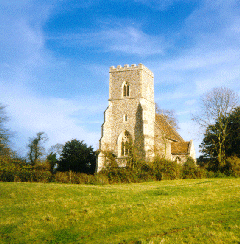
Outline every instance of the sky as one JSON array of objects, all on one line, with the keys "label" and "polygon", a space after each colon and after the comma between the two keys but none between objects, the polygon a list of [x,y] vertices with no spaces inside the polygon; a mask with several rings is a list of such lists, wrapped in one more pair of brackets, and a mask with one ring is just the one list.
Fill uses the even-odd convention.
[{"label": "sky", "polygon": [[197,155],[199,155],[199,145],[202,140],[202,136],[197,125],[191,119],[193,114],[199,113],[199,98],[213,88],[223,86],[231,89],[240,95],[240,0],[95,0],[0,0],[0,103],[7,106],[6,111],[10,119],[7,125],[13,133],[11,141],[13,149],[22,155],[26,154],[28,141],[39,132],[45,132],[49,139],[46,143],[46,148],[59,143],[63,144],[72,139],[82,140],[97,150],[101,133],[101,127],[104,117],[104,111],[108,105],[109,77],[109,67],[118,65],[142,63],[154,73],[155,91],[155,101],[161,109],[175,110],[179,125],[179,133],[186,140],[193,139]]}]

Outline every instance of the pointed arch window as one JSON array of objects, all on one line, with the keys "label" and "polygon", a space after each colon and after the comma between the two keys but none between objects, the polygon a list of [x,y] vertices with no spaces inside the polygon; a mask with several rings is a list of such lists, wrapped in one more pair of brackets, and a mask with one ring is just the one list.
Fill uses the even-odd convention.
[{"label": "pointed arch window", "polygon": [[129,86],[126,82],[123,86],[123,96],[125,97],[129,97]]},{"label": "pointed arch window", "polygon": [[126,131],[125,130],[123,137],[122,136],[121,149],[121,156],[128,156],[130,154],[131,146],[130,134]]}]

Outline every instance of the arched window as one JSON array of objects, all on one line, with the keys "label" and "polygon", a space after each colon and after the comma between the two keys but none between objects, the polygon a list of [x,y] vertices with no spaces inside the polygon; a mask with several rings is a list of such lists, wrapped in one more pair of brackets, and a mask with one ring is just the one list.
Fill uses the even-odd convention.
[{"label": "arched window", "polygon": [[123,96],[126,97],[127,96],[128,98],[129,94],[129,86],[126,82],[123,86]]},{"label": "arched window", "polygon": [[127,131],[125,131],[123,137],[122,136],[121,149],[121,156],[128,156],[130,152],[131,148],[131,144],[130,135]]},{"label": "arched window", "polygon": [[122,131],[118,138],[117,142],[118,146],[118,157],[124,157],[128,156],[131,152],[132,148],[132,138],[130,134],[127,130],[123,130],[125,131]]}]

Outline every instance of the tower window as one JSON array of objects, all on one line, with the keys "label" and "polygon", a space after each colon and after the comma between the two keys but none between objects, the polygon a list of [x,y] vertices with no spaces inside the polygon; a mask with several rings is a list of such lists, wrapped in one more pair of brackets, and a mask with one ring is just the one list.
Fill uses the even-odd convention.
[{"label": "tower window", "polygon": [[126,122],[128,118],[126,114],[123,116],[123,121]]},{"label": "tower window", "polygon": [[129,85],[128,84],[124,84],[123,89],[123,96],[126,97],[127,96],[128,98],[129,94]]}]

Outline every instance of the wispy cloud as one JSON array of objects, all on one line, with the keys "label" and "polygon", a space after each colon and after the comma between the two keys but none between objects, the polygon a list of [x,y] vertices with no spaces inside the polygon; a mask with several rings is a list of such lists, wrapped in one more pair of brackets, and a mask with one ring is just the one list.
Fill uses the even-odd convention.
[{"label": "wispy cloud", "polygon": [[[93,123],[100,128],[102,122],[99,118],[98,122],[94,119],[104,108],[103,104],[95,104],[87,103],[77,99],[47,98],[40,97],[30,91],[26,87],[17,86],[0,89],[3,93],[1,97],[3,101],[7,102],[8,107],[7,108],[10,119],[11,128],[17,132],[15,138],[20,140],[27,141],[27,137],[31,137],[40,131],[46,132],[50,139],[48,143],[49,146],[59,143],[63,143],[74,138],[84,140],[89,144],[91,144],[98,141],[100,135],[99,131],[93,128],[90,130],[86,128],[89,123]],[[97,145],[93,145],[96,149]],[[90,116],[94,114],[94,117]]]},{"label": "wispy cloud", "polygon": [[239,41],[240,39],[240,21],[239,7],[234,6],[238,1],[203,1],[203,4],[186,19],[185,24],[179,33],[180,38],[188,37],[191,41],[191,45],[179,51],[175,58],[171,57],[164,60],[164,58],[160,64],[151,63],[156,77],[163,77],[155,82],[176,83],[190,83],[195,84],[196,89],[192,92],[198,95],[216,86],[220,86],[225,85],[231,88],[236,87],[239,89],[240,71],[239,65],[240,57]]},{"label": "wispy cloud", "polygon": [[158,9],[161,11],[165,11],[166,10],[174,4],[180,2],[196,2],[196,0],[195,1],[193,0],[186,0],[188,1],[180,0],[160,0],[162,1],[156,0],[133,0],[136,2],[144,4],[155,9],[157,8]]},{"label": "wispy cloud", "polygon": [[[63,34],[49,31],[45,32],[46,24],[50,18],[56,17],[61,11],[70,12],[77,8],[85,8],[89,11],[95,4],[99,4],[102,0],[75,1],[63,0],[37,1],[33,0],[5,1],[0,1],[3,10],[0,15],[1,26],[0,33],[0,82],[1,102],[8,105],[13,130],[19,131],[19,141],[25,141],[35,133],[44,130],[50,138],[49,144],[61,143],[72,138],[79,138],[96,147],[100,134],[100,126],[103,121],[103,112],[107,106],[108,86],[108,61],[110,66],[121,64],[116,62],[128,63],[133,60],[138,60],[151,69],[155,76],[155,100],[164,108],[175,109],[180,118],[181,135],[188,140],[188,130],[197,130],[186,121],[189,117],[190,112],[197,109],[199,95],[216,86],[226,86],[240,93],[240,53],[239,49],[240,31],[240,15],[239,0],[213,0],[192,1],[197,3],[194,11],[180,23],[177,29],[166,32],[158,30],[154,33],[146,30],[146,24],[144,29],[140,17],[136,25],[131,25],[131,16],[105,16],[98,20],[98,29],[80,27]],[[171,7],[177,6],[183,0],[134,0],[140,4],[148,6],[156,11],[166,11]],[[49,42],[53,43],[54,51],[49,49]],[[113,0],[117,4],[128,1]],[[73,51],[77,58],[67,54]],[[63,48],[65,53],[60,53]],[[94,60],[95,55],[98,61]]]},{"label": "wispy cloud", "polygon": [[[42,76],[54,67],[67,70],[66,63],[69,61],[64,60],[65,64],[63,66],[62,59],[55,58],[51,52],[45,47],[45,36],[42,27],[47,19],[49,12],[48,5],[39,6],[35,4],[36,12],[29,11],[32,6],[25,4],[30,4],[34,1],[19,1],[17,6],[10,2],[4,5],[6,11],[0,15],[0,18],[2,27],[0,31],[0,55],[2,58],[0,62],[0,81],[1,103],[7,105],[7,111],[10,118],[10,126],[12,131],[16,132],[13,140],[15,147],[21,155],[26,155],[26,147],[29,137],[33,137],[38,131],[43,131],[49,136],[48,147],[57,143],[64,143],[68,140],[75,138],[85,141],[88,145],[92,145],[97,149],[100,136],[100,130],[103,117],[103,112],[106,106],[106,102],[101,103],[101,99],[90,93],[89,95],[79,97],[73,96],[69,99],[64,97],[55,97],[54,94],[44,94],[38,93],[38,88],[43,80]],[[68,86],[67,82],[62,89],[67,89]],[[54,83],[56,87],[61,84]],[[59,74],[55,74],[56,80]],[[11,14],[15,11],[15,15]],[[38,77],[34,76],[38,73]],[[53,80],[49,86],[53,84]],[[99,99],[97,103],[96,99]]]},{"label": "wispy cloud", "polygon": [[49,40],[54,40],[59,42],[66,46],[83,46],[92,48],[96,51],[101,50],[101,52],[112,52],[129,54],[133,54],[142,56],[156,54],[163,54],[168,45],[165,40],[164,37],[160,36],[155,37],[149,35],[145,33],[140,29],[132,27],[118,27],[110,29],[104,29],[97,32],[92,32],[73,34],[68,34],[51,37],[48,37]]}]

